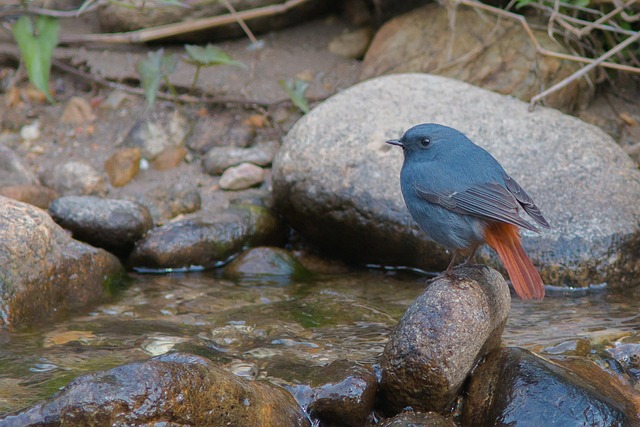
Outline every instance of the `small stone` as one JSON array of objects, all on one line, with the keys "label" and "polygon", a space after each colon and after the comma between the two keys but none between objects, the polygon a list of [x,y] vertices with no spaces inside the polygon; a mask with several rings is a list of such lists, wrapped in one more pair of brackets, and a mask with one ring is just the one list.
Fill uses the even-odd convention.
[{"label": "small stone", "polygon": [[24,140],[29,141],[33,141],[39,139],[41,134],[39,121],[35,121],[28,125],[23,126],[20,130],[20,137]]},{"label": "small stone", "polygon": [[224,275],[232,279],[268,281],[275,279],[279,281],[286,280],[300,280],[309,277],[310,273],[296,258],[293,254],[284,249],[276,247],[256,247],[248,250],[235,259],[224,268]]},{"label": "small stone", "polygon": [[123,256],[128,254],[134,246],[135,242],[142,238],[153,226],[153,220],[146,207],[134,202],[124,200],[106,199],[93,196],[66,196],[55,200],[49,208],[50,215],[59,225],[71,231],[74,238],[105,249],[117,255]]},{"label": "small stone", "polygon": [[231,147],[227,146],[223,147],[214,147],[209,150],[206,155],[203,164],[205,171],[212,175],[221,175],[227,168],[247,162],[260,166],[269,166],[272,162],[279,148],[279,143],[275,140],[249,148]]},{"label": "small stone", "polygon": [[152,160],[166,148],[184,145],[185,140],[189,132],[189,123],[186,117],[176,109],[172,112],[158,112],[151,116],[140,120],[133,125],[125,141],[126,146],[140,148],[144,158]]},{"label": "small stone", "polygon": [[223,173],[219,182],[220,188],[224,190],[243,190],[259,184],[263,181],[265,172],[262,168],[251,163],[243,163],[238,166],[229,168]]},{"label": "small stone", "polygon": [[60,121],[64,123],[73,124],[82,124],[95,121],[97,117],[93,112],[91,105],[83,98],[75,96],[68,101]]},{"label": "small stone", "polygon": [[154,169],[161,170],[165,170],[174,168],[178,166],[185,158],[188,152],[185,147],[168,147],[165,149],[154,158],[151,164]]},{"label": "small stone", "polygon": [[7,197],[36,206],[42,209],[47,209],[53,200],[54,200],[60,196],[53,190],[40,185],[26,184],[16,185],[0,187],[0,195]]},{"label": "small stone", "polygon": [[367,27],[351,32],[345,33],[334,38],[329,44],[328,48],[331,53],[348,58],[357,59],[363,58],[370,43],[373,35],[371,29]]},{"label": "small stone", "polygon": [[139,172],[140,168],[141,152],[140,148],[124,148],[117,151],[108,159],[105,162],[105,170],[109,179],[109,180],[114,187],[122,187],[131,181]]},{"label": "small stone", "polygon": [[93,167],[86,163],[78,161],[71,161],[58,166],[53,166],[43,178],[44,183],[58,192],[63,195],[103,195],[107,193],[107,188],[105,179]]}]

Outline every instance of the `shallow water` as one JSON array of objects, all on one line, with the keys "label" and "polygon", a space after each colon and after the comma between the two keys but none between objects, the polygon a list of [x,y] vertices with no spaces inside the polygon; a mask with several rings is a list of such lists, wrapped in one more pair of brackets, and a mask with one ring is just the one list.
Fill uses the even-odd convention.
[{"label": "shallow water", "polygon": [[[62,321],[15,333],[0,333],[0,415],[20,409],[49,396],[77,376],[175,350],[197,353],[222,363],[231,371],[248,378],[267,378],[279,384],[302,382],[311,367],[323,365],[340,357],[374,364],[383,349],[388,333],[425,286],[425,277],[403,272],[367,270],[346,275],[321,277],[302,283],[252,281],[237,283],[219,278],[215,272],[205,272],[162,275],[134,275],[132,283],[109,303],[96,307],[90,312]],[[518,345],[544,355],[573,354],[602,359],[627,346],[633,351],[640,346],[640,290],[614,291],[606,289],[584,293],[550,295],[541,302],[523,302],[514,298],[504,337],[504,345]],[[630,378],[638,378],[632,368]]]}]

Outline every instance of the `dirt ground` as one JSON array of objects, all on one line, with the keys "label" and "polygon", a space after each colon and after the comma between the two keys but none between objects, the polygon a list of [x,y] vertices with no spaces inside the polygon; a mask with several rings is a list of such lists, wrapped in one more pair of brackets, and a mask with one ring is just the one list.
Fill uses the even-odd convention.
[{"label": "dirt ground", "polygon": [[[329,43],[336,37],[356,29],[340,17],[328,16],[299,26],[258,36],[264,47],[255,50],[247,38],[216,43],[234,58],[247,65],[246,69],[225,66],[203,69],[198,80],[197,94],[222,97],[234,102],[226,105],[211,105],[202,103],[184,104],[177,107],[190,119],[191,131],[187,143],[192,149],[182,164],[174,169],[159,171],[151,169],[142,172],[131,182],[121,189],[110,188],[110,196],[144,193],[179,182],[195,183],[206,193],[214,194],[218,178],[204,174],[201,164],[204,148],[213,145],[224,145],[229,130],[235,126],[246,126],[251,116],[256,114],[265,118],[264,125],[256,128],[256,140],[279,140],[301,114],[289,104],[276,104],[287,96],[278,83],[280,79],[298,78],[309,83],[308,97],[321,99],[357,83],[360,72],[360,61],[335,55],[328,50]],[[52,105],[30,98],[25,78],[17,86],[22,89],[20,101],[8,104],[6,100],[0,113],[0,140],[18,152],[32,170],[41,176],[57,164],[71,160],[87,161],[99,171],[104,171],[104,162],[116,149],[121,148],[130,128],[145,115],[145,100],[142,96],[123,94],[118,104],[111,106],[114,90],[87,79],[54,68],[51,80],[57,104]],[[640,95],[633,82],[621,88],[600,90],[590,108],[575,115],[599,126],[632,152],[640,140]],[[90,74],[135,87],[139,86],[135,65],[147,52],[159,49],[161,45],[141,46],[107,46],[59,47],[54,56]],[[96,117],[76,124],[63,123],[61,118],[72,96],[80,96],[91,103]],[[0,74],[5,80],[11,76],[17,65],[14,46],[6,37],[0,40]],[[181,61],[170,79],[179,90],[185,91],[191,84],[195,68]],[[38,121],[40,137],[30,142],[19,137],[20,128]],[[174,105],[168,101],[157,101],[156,110],[170,110]],[[164,45],[165,51],[183,54],[182,45]],[[250,107],[251,102],[277,105],[272,107]],[[209,203],[219,202],[219,198],[205,197],[203,208]]]}]

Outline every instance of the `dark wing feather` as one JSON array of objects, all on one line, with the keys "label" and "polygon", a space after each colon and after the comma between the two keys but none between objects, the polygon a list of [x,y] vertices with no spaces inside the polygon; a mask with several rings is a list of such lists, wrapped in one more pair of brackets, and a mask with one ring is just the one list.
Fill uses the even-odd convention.
[{"label": "dark wing feather", "polygon": [[428,192],[414,186],[415,190],[419,197],[431,203],[437,204],[453,212],[465,215],[471,215],[494,221],[498,221],[515,225],[538,233],[539,230],[518,215],[518,201],[510,191],[496,183],[490,183],[475,186],[459,192]]},{"label": "dark wing feather", "polygon": [[518,183],[505,173],[504,177],[506,188],[511,192],[518,202],[524,209],[530,217],[543,227],[549,229],[550,226],[542,214],[539,208],[535,204],[533,200]]}]

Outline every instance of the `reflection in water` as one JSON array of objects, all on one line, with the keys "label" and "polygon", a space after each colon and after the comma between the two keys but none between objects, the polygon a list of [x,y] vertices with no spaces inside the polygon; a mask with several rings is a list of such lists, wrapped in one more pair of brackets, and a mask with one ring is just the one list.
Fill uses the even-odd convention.
[{"label": "reflection in water", "polygon": [[[425,278],[405,272],[366,271],[355,274],[321,278],[305,283],[236,283],[219,279],[214,272],[135,276],[135,282],[111,303],[97,307],[91,312],[50,326],[46,325],[12,334],[0,333],[0,415],[16,410],[49,396],[77,376],[175,350],[196,353],[220,362],[229,370],[246,378],[267,378],[279,384],[293,383],[302,379],[310,366],[323,365],[340,358],[375,363],[383,349],[389,332],[424,287]],[[573,296],[548,297],[542,302],[523,302],[513,298],[511,313],[504,335],[504,344],[521,346],[549,356],[579,347],[590,355],[640,342],[639,290],[620,292],[601,290],[591,293]]]}]

